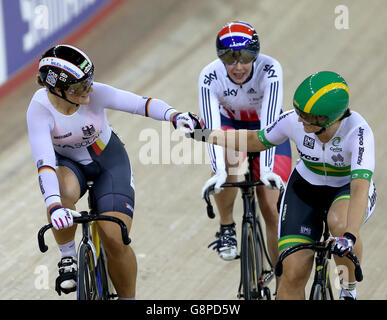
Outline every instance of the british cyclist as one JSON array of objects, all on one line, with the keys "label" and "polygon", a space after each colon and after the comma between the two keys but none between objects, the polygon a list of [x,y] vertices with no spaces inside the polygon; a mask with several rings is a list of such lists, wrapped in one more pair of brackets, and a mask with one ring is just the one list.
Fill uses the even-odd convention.
[{"label": "british cyclist", "polygon": [[[216,38],[216,49],[218,58],[202,69],[199,79],[199,104],[200,114],[208,129],[221,129],[225,130],[244,129],[254,130],[266,126],[277,118],[282,112],[283,88],[283,78],[281,64],[273,58],[260,53],[260,42],[257,32],[250,24],[239,21],[234,21],[226,24],[219,32]],[[220,216],[220,230],[216,234],[217,240],[212,243],[222,259],[227,260],[235,259],[238,255],[235,225],[233,215],[233,208],[238,188],[228,188],[222,190],[221,185],[226,182],[234,182],[238,180],[238,168],[246,155],[230,152],[225,152],[221,146],[206,145],[212,168],[212,176],[204,185],[202,192],[202,198],[207,188],[214,186],[215,194],[214,196]],[[265,221],[268,250],[272,262],[276,263],[278,256],[277,240],[278,214],[276,203],[281,185],[288,180],[291,170],[291,153],[289,141],[285,141],[275,148],[260,153],[258,158],[254,159],[254,171],[255,179],[264,182],[265,186],[260,186],[256,188],[259,206]]]}]

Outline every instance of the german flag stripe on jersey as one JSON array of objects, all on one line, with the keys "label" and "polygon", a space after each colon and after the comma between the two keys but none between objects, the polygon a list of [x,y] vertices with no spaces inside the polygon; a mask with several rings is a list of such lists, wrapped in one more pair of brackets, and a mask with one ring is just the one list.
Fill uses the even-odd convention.
[{"label": "german flag stripe on jersey", "polygon": [[149,109],[150,103],[152,100],[152,98],[150,98],[146,101],[145,108],[145,116],[148,117],[149,117]]},{"label": "german flag stripe on jersey", "polygon": [[99,137],[91,146],[95,153],[99,156],[105,148],[106,146]]},{"label": "german flag stripe on jersey", "polygon": [[54,171],[52,172],[56,173],[56,171],[53,167],[46,165],[39,167],[38,170],[38,174],[42,173],[43,171],[47,170]]}]

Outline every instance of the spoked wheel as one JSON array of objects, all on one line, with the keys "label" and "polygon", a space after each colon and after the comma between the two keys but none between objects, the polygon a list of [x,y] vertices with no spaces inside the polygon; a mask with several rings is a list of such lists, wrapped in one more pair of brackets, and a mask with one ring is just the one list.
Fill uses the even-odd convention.
[{"label": "spoked wheel", "polygon": [[334,300],[333,292],[330,281],[329,276],[328,274],[328,276],[326,289],[327,295],[327,300]]},{"label": "spoked wheel", "polygon": [[88,245],[81,245],[78,256],[79,257],[77,281],[77,300],[99,300],[102,298],[98,287],[96,274],[96,270],[94,262],[94,257],[93,253],[91,249]]},{"label": "spoked wheel", "polygon": [[263,290],[263,299],[267,300],[271,300],[271,292],[269,288],[268,287],[264,287]]},{"label": "spoked wheel", "polygon": [[242,227],[242,236],[241,259],[241,272],[242,282],[243,296],[245,300],[255,300],[260,298],[260,286],[259,282],[261,278],[262,274],[262,251],[260,246],[256,238],[255,233],[250,223],[244,223]]},{"label": "spoked wheel", "polygon": [[97,265],[97,279],[100,284],[99,291],[101,295],[103,300],[107,300],[112,299],[118,297],[118,296],[115,292],[113,284],[111,282],[110,278],[108,274],[107,265],[107,257],[102,245],[101,246],[100,257],[99,257]]}]

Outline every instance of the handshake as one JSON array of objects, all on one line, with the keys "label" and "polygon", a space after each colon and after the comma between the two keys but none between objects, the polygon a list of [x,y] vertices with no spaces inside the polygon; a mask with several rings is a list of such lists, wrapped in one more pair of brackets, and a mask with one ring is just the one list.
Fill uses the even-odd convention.
[{"label": "handshake", "polygon": [[204,122],[200,117],[193,113],[189,112],[183,113],[177,113],[172,117],[172,123],[175,129],[180,129],[186,132],[186,136],[195,139],[195,140],[204,142],[208,140],[208,137],[211,131],[210,129],[206,129]]}]

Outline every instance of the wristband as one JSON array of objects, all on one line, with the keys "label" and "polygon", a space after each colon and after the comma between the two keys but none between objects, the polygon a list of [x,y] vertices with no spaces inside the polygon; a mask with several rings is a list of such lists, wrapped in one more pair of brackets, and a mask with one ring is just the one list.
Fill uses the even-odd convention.
[{"label": "wristband", "polygon": [[353,241],[353,244],[355,244],[356,240],[356,238],[352,233],[346,232],[345,232],[343,236]]},{"label": "wristband", "polygon": [[52,207],[49,211],[50,217],[54,211],[58,209],[63,208],[61,205],[56,205]]}]

